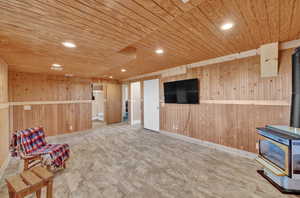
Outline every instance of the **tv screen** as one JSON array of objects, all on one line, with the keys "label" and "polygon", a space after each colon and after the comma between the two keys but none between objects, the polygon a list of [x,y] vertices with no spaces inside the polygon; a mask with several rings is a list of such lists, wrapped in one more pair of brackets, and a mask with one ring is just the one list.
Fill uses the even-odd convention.
[{"label": "tv screen", "polygon": [[169,103],[188,104],[199,104],[198,79],[188,79],[190,80],[185,80],[170,82],[164,83],[164,89],[165,103]]}]

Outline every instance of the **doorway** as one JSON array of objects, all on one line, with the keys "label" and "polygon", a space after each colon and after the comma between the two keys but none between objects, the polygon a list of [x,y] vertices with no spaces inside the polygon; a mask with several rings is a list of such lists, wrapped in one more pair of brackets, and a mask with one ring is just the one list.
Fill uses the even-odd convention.
[{"label": "doorway", "polygon": [[122,121],[124,122],[128,122],[128,109],[129,111],[128,106],[129,108],[128,99],[128,84],[123,84],[122,87]]},{"label": "doorway", "polygon": [[130,112],[131,125],[134,125],[141,124],[141,86],[140,82],[135,82],[130,84],[130,97],[131,103],[130,107],[131,113]]},{"label": "doorway", "polygon": [[92,114],[93,128],[97,128],[101,126],[105,125],[105,109],[105,101],[103,85],[99,84],[93,84],[92,97],[93,101],[92,102]]},{"label": "doorway", "polygon": [[148,80],[144,81],[144,128],[147,129],[155,131],[159,131],[160,127],[160,113],[159,106],[160,108],[159,97],[159,79],[154,79],[152,80]]}]

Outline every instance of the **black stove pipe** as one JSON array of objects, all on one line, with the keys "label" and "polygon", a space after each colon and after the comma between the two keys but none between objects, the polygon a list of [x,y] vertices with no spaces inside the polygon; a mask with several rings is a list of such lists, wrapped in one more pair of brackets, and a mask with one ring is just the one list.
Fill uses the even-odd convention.
[{"label": "black stove pipe", "polygon": [[292,56],[292,102],[291,106],[290,125],[291,127],[300,128],[300,47],[298,47]]}]

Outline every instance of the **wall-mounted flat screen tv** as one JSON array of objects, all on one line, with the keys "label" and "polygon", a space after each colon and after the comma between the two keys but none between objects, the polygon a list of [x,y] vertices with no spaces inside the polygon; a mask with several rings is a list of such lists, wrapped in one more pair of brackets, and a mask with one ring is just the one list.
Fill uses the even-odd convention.
[{"label": "wall-mounted flat screen tv", "polygon": [[187,79],[189,80],[184,80],[164,83],[164,93],[165,103],[169,103],[186,104],[198,104],[199,102],[199,86],[198,79]]}]

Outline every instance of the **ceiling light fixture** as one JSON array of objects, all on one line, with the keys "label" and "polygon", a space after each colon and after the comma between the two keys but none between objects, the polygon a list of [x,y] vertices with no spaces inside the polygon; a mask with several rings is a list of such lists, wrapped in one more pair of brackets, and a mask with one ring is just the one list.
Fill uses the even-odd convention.
[{"label": "ceiling light fixture", "polygon": [[112,77],[114,76],[109,76],[110,79],[114,78]]},{"label": "ceiling light fixture", "polygon": [[61,67],[61,65],[59,64],[54,63],[54,64],[51,65],[54,67]]},{"label": "ceiling light fixture", "polygon": [[62,67],[53,67],[52,65],[51,70],[60,71],[64,70],[63,69]]},{"label": "ceiling light fixture", "polygon": [[126,72],[128,70],[124,69],[121,69],[121,72]]},{"label": "ceiling light fixture", "polygon": [[162,49],[158,49],[154,52],[156,52],[156,54],[163,54],[164,52],[164,50]]},{"label": "ceiling light fixture", "polygon": [[231,29],[234,25],[233,23],[225,23],[227,24],[223,24],[221,27],[222,30],[227,30]]},{"label": "ceiling light fixture", "polygon": [[62,43],[65,47],[70,48],[75,48],[76,46],[74,43],[70,42],[64,42]]},{"label": "ceiling light fixture", "polygon": [[184,3],[186,3],[190,0],[180,0]]}]

